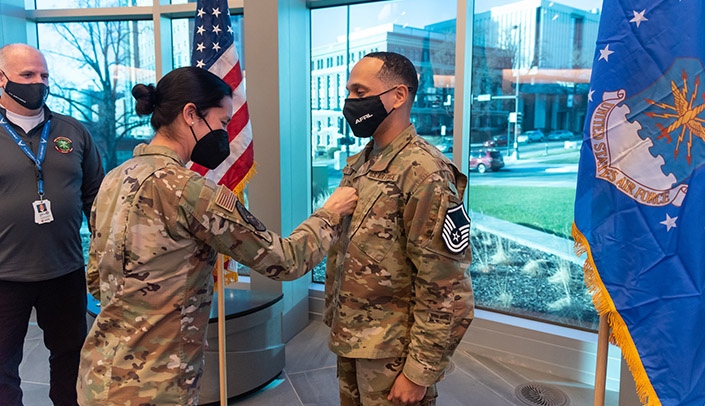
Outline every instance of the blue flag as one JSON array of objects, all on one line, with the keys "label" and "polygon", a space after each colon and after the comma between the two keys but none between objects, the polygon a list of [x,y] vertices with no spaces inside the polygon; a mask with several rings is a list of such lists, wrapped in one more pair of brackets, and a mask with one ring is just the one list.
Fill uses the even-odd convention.
[{"label": "blue flag", "polygon": [[576,191],[574,235],[578,252],[588,252],[584,274],[598,312],[609,317],[612,338],[620,347],[635,378],[640,399],[647,405],[705,405],[705,166],[705,70],[705,3],[699,0],[667,1],[604,0],[593,67]]}]

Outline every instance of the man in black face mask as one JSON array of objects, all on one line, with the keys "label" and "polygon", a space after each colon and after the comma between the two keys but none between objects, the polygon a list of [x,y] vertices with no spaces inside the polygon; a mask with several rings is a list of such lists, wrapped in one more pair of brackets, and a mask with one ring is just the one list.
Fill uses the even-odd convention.
[{"label": "man in black face mask", "polygon": [[23,44],[9,44],[0,49],[0,185],[0,273],[0,405],[7,406],[23,405],[18,369],[31,314],[34,309],[38,326],[43,330],[44,342],[50,353],[50,397],[55,405],[76,405],[76,384],[80,350],[87,333],[86,316],[86,284],[80,232],[82,213],[88,214],[103,177],[103,169],[97,149],[88,131],[75,119],[52,112],[44,104],[48,94],[48,70],[45,58],[36,48]]},{"label": "man in black face mask", "polygon": [[437,394],[435,383],[443,377],[451,356],[473,318],[473,299],[470,278],[466,272],[470,264],[469,235],[470,222],[463,205],[463,195],[468,179],[443,154],[418,135],[410,121],[410,114],[418,83],[417,73],[411,61],[398,53],[377,52],[366,55],[352,68],[347,85],[349,95],[342,112],[357,137],[372,137],[364,150],[348,159],[340,186],[350,186],[357,190],[359,201],[351,220],[343,223],[342,238],[329,252],[326,273],[326,322],[331,328],[329,347],[338,355],[341,405],[434,405]]}]

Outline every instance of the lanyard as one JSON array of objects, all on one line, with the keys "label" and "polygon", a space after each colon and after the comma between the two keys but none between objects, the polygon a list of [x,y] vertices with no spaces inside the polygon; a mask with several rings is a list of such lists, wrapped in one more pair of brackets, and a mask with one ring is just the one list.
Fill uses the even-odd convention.
[{"label": "lanyard", "polygon": [[35,163],[37,173],[38,191],[40,199],[43,199],[44,191],[44,182],[42,165],[45,158],[46,154],[50,124],[50,119],[45,124],[41,136],[37,155],[35,156],[32,151],[16,132],[2,115],[0,115],[0,124],[10,135],[24,153]]}]

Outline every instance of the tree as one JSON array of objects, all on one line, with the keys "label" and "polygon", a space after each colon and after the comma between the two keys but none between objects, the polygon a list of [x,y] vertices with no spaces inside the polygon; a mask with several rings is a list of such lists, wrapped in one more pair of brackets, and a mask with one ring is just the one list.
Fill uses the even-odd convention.
[{"label": "tree", "polygon": [[[94,137],[104,160],[105,168],[109,170],[118,165],[118,144],[136,128],[145,125],[147,121],[136,116],[130,90],[133,84],[147,80],[154,81],[154,69],[141,69],[140,47],[144,45],[139,42],[141,32],[147,29],[137,21],[104,21],[49,24],[47,32],[47,42],[61,43],[56,46],[48,46],[47,57],[54,57],[58,63],[51,65],[52,75],[59,78],[52,82],[51,95],[63,102],[64,112],[73,116],[84,123]],[[59,35],[51,38],[51,32]],[[151,32],[145,34],[152,36]]]}]

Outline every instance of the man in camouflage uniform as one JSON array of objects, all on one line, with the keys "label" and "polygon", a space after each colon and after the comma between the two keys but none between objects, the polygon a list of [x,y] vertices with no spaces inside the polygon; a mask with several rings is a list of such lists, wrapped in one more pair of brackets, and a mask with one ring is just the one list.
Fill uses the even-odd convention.
[{"label": "man in camouflage uniform", "polygon": [[[462,203],[467,179],[439,150],[417,135],[414,126],[410,124],[410,111],[418,84],[417,73],[412,63],[402,55],[389,52],[370,53],[358,62],[352,70],[347,85],[350,96],[346,101],[343,113],[357,137],[373,137],[364,150],[348,159],[341,185],[355,188],[360,199],[351,218],[344,218],[341,238],[328,254],[326,274],[326,323],[331,327],[329,347],[338,357],[341,406],[372,406],[398,404],[434,405],[437,394],[435,385],[443,376],[451,356],[471,322],[473,315],[473,296],[470,277],[467,272],[472,255],[468,248],[470,223]],[[285,275],[277,275],[277,279],[289,278]]]}]

